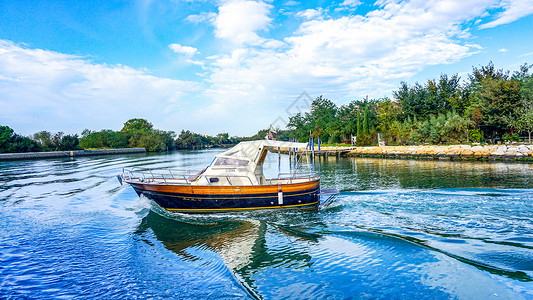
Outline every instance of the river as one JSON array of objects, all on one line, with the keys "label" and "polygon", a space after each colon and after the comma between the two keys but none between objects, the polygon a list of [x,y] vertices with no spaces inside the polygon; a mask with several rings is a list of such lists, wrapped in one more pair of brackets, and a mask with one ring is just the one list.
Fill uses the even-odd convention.
[{"label": "river", "polygon": [[[322,175],[322,188],[337,188],[342,191],[339,199],[326,209],[315,211],[270,211],[204,216],[166,213],[144,198],[139,198],[130,186],[120,186],[116,178],[123,167],[175,168],[200,169],[209,163],[219,150],[200,150],[155,154],[143,154],[4,162],[0,162],[0,299],[96,298],[101,299],[167,298],[186,299],[419,299],[533,299],[533,164],[488,162],[400,160],[328,157],[315,160],[314,168]],[[265,166],[267,175],[278,173],[278,155],[269,155]],[[287,169],[288,157],[282,156],[282,169]]]}]

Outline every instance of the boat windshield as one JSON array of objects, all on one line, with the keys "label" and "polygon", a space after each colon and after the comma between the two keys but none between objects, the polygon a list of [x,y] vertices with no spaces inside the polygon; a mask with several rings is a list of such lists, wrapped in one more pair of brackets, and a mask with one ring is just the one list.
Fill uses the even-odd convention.
[{"label": "boat windshield", "polygon": [[247,166],[249,162],[250,161],[224,157],[219,157],[216,161],[214,165],[217,166]]}]

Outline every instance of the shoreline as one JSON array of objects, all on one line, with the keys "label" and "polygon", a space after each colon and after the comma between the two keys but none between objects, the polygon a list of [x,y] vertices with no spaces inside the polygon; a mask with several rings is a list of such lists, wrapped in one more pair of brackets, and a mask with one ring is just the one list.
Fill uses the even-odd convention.
[{"label": "shoreline", "polygon": [[[359,147],[321,147],[320,151],[315,150],[315,155],[337,156],[358,157],[375,157],[386,158],[411,159],[474,160],[515,161],[526,162],[533,162],[533,145],[486,145],[482,146],[478,145],[474,146],[466,145],[448,145],[444,146],[432,145],[425,145],[423,146],[381,146]],[[287,148],[281,148],[282,153],[289,153]],[[305,149],[297,149],[299,154],[307,150]]]},{"label": "shoreline", "polygon": [[350,150],[347,154],[349,156],[357,156],[361,157],[370,156],[377,156],[391,158],[437,159],[452,160],[485,160],[510,161],[533,162],[533,145],[487,145],[483,146],[457,145],[451,145],[447,146],[396,146],[356,147]]},{"label": "shoreline", "polygon": [[145,148],[119,148],[115,149],[109,149],[87,150],[62,151],[42,152],[9,153],[4,153],[0,154],[0,161],[13,161],[24,160],[52,158],[59,158],[91,156],[102,155],[128,154],[137,153],[145,153],[147,152]]},{"label": "shoreline", "polygon": [[[423,146],[391,146],[343,147],[329,146],[321,147],[321,151],[315,150],[315,155],[355,157],[368,157],[402,159],[467,160],[483,160],[506,161],[533,162],[533,145],[486,145],[482,146],[458,145],[436,146],[438,145],[425,145]],[[15,161],[37,159],[77,157],[103,155],[133,154],[136,153],[148,153],[144,148],[117,148],[115,149],[81,150],[69,151],[37,152],[15,153],[4,153],[0,154],[0,162],[5,161]],[[281,153],[288,154],[290,149],[281,147]],[[296,153],[300,154],[306,151],[306,149],[298,149]]]}]

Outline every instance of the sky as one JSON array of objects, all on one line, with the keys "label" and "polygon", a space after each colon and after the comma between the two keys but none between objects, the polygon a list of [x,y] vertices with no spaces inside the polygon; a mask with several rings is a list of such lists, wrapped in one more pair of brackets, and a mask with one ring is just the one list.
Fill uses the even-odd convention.
[{"label": "sky", "polygon": [[226,131],[232,136],[249,136],[272,125],[283,129],[293,113],[306,111],[311,100],[321,95],[340,105],[365,98],[390,98],[402,80],[411,84],[437,78],[442,74],[459,74],[464,81],[473,67],[486,66],[491,60],[498,69],[515,71],[524,63],[533,63],[533,0],[418,0],[406,1],[384,0],[371,1],[355,0],[326,1],[170,0],[119,0],[63,1],[0,0],[0,125],[7,125],[23,136],[43,130],[77,135],[83,130],[120,129],[129,118],[145,118],[159,129],[179,132],[184,130],[213,135]]}]

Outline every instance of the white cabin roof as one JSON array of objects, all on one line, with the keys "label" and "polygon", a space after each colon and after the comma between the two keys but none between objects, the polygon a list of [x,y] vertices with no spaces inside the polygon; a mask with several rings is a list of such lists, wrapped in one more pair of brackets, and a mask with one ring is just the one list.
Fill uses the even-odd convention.
[{"label": "white cabin roof", "polygon": [[262,154],[270,149],[279,147],[284,148],[302,148],[306,149],[308,144],[306,143],[286,142],[282,141],[262,140],[257,140],[255,141],[251,141],[241,142],[228,150],[217,155],[217,159],[220,158],[225,158],[228,163],[235,162],[234,166],[235,165],[243,164],[245,162],[239,163],[238,160],[252,161],[256,164],[261,163],[264,158]]},{"label": "white cabin roof", "polygon": [[[217,155],[213,161],[201,174],[201,178],[225,178],[229,181],[228,177],[232,177],[230,185],[260,184],[264,181],[263,168],[263,163],[269,150],[276,147],[289,148],[294,148],[307,149],[307,143],[300,143],[264,140],[242,142],[231,148]],[[204,181],[199,180],[198,184]]]}]

